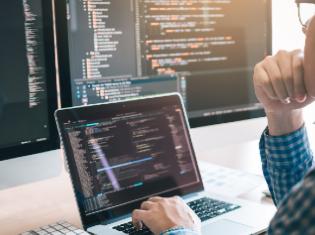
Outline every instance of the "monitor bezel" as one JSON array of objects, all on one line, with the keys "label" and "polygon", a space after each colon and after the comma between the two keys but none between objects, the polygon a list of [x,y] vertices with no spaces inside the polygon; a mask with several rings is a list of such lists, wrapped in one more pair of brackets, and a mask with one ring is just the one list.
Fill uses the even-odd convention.
[{"label": "monitor bezel", "polygon": [[92,114],[98,113],[98,116],[106,117],[109,115],[113,115],[114,111],[112,110],[128,110],[136,108],[141,109],[136,111],[140,112],[144,109],[156,109],[158,110],[165,105],[179,105],[182,111],[181,115],[182,115],[184,122],[184,128],[187,130],[188,134],[187,138],[191,149],[193,163],[195,164],[196,173],[199,181],[186,187],[175,189],[167,193],[157,194],[159,196],[167,197],[176,195],[181,196],[185,196],[193,193],[197,193],[203,191],[204,187],[199,169],[195,152],[193,146],[191,137],[189,133],[189,125],[187,117],[181,97],[177,92],[168,94],[153,96],[125,101],[115,102],[103,104],[95,104],[91,105],[60,109],[55,112],[55,117],[64,152],[66,157],[67,163],[69,169],[72,182],[72,185],[76,199],[77,204],[84,229],[87,229],[93,226],[101,224],[108,224],[123,218],[129,216],[133,209],[139,208],[141,204],[144,200],[141,200],[124,205],[119,206],[115,208],[100,212],[94,215],[86,216],[83,205],[82,196],[79,191],[78,186],[75,182],[80,181],[76,168],[71,147],[65,144],[67,137],[66,132],[63,126],[63,123],[71,122],[75,121],[79,118],[84,120],[95,121]]},{"label": "monitor bezel", "polygon": [[19,157],[26,156],[48,151],[55,150],[59,148],[59,141],[56,126],[54,119],[54,111],[58,108],[57,97],[57,85],[56,74],[55,53],[54,42],[53,7],[53,0],[42,0],[43,29],[44,41],[45,46],[44,46],[46,74],[47,94],[48,116],[49,136],[48,140],[38,142],[34,142],[27,144],[22,144],[8,147],[0,148],[0,161],[12,159]]},{"label": "monitor bezel", "polygon": [[[58,43],[58,56],[60,77],[61,95],[61,103],[62,107],[71,107],[74,105],[72,101],[72,94],[70,65],[69,50],[68,32],[67,19],[67,4],[66,0],[55,0],[56,16],[56,23]],[[193,128],[217,124],[238,121],[255,118],[263,117],[266,115],[262,107],[261,109],[239,112],[218,115],[212,116],[207,116],[195,118],[189,118],[190,127]],[[266,8],[266,14],[267,23],[266,21],[267,39],[267,47],[266,56],[272,54],[272,4],[271,0],[265,0]]]}]

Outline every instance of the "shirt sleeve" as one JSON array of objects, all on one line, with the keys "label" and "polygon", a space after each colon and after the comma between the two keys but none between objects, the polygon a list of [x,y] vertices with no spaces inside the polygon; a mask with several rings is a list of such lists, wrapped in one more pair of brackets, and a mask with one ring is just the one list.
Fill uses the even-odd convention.
[{"label": "shirt sleeve", "polygon": [[270,224],[268,231],[268,235],[297,234],[315,234],[315,215],[314,211],[315,205],[315,170],[313,169],[306,177],[303,181],[293,188],[291,192],[280,204],[277,212]]},{"label": "shirt sleeve", "polygon": [[177,228],[173,228],[168,230],[161,233],[160,235],[200,235],[200,233],[192,230],[190,229],[188,229],[181,227]]},{"label": "shirt sleeve", "polygon": [[294,186],[302,180],[313,165],[313,155],[311,151],[307,134],[305,127],[302,128],[288,135],[277,137],[269,136],[267,129],[263,134],[260,141],[260,151],[264,176],[266,180],[274,202],[278,207],[280,203],[287,196]]}]

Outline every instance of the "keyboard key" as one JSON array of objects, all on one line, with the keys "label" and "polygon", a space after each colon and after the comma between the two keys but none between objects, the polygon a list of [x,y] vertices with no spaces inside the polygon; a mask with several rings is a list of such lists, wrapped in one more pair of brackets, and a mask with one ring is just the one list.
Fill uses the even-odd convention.
[{"label": "keyboard key", "polygon": [[188,204],[191,208],[198,216],[201,220],[202,221],[204,221],[218,216],[237,209],[241,207],[240,206],[231,204],[224,202],[212,199],[206,197],[188,203]]},{"label": "keyboard key", "polygon": [[53,227],[57,230],[62,230],[64,227],[60,225],[57,225]]},{"label": "keyboard key", "polygon": [[73,231],[77,229],[77,228],[73,226],[70,226],[66,228],[69,229],[71,231]]},{"label": "keyboard key", "polygon": [[48,235],[49,233],[43,230],[44,231],[40,231],[36,232],[39,234],[37,235]]},{"label": "keyboard key", "polygon": [[84,235],[88,235],[90,234],[86,232],[78,228],[77,228],[65,221],[60,221],[60,222],[38,228],[31,231],[26,232],[19,235],[79,235],[77,234]]},{"label": "keyboard key", "polygon": [[68,227],[72,227],[72,225],[66,222],[62,222],[64,223],[59,223],[61,226],[62,224],[62,226],[67,228]]},{"label": "keyboard key", "polygon": [[56,231],[50,234],[54,235],[64,235],[60,232],[58,231]]},{"label": "keyboard key", "polygon": [[65,228],[64,227],[61,231],[60,229],[60,232],[64,233],[64,234],[68,232],[69,232],[71,231]]},{"label": "keyboard key", "polygon": [[126,234],[135,235],[151,235],[153,234],[148,228],[144,227],[143,229],[139,230],[138,230],[133,226],[132,222],[127,222],[129,223],[122,224],[118,226],[113,227],[113,229],[120,231]]},{"label": "keyboard key", "polygon": [[51,233],[57,230],[53,229],[55,228],[49,227],[49,228],[45,230],[50,233]]}]

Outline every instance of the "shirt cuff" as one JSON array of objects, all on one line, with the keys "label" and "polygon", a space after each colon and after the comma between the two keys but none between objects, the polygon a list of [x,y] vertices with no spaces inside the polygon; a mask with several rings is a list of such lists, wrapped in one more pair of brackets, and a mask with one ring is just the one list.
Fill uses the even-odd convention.
[{"label": "shirt cuff", "polygon": [[177,228],[172,228],[165,231],[160,234],[161,235],[199,235],[201,234],[193,230],[182,227],[175,227]]},{"label": "shirt cuff", "polygon": [[266,130],[263,137],[264,139],[266,155],[266,159],[268,162],[269,167],[271,167],[275,169],[279,168],[284,169],[289,169],[293,167],[298,167],[296,166],[301,165],[307,164],[313,160],[308,139],[307,132],[305,126],[304,126],[298,130],[287,135],[279,136],[271,136],[268,134],[268,130]]}]

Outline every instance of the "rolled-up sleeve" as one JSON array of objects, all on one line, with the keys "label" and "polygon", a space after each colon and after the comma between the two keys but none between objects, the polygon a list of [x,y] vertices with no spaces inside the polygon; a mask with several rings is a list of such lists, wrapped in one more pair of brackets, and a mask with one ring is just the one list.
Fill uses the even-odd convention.
[{"label": "rolled-up sleeve", "polygon": [[268,130],[265,131],[262,136],[260,142],[260,151],[264,175],[267,182],[275,204],[278,206],[283,199],[287,196],[294,186],[302,180],[313,165],[313,155],[310,147],[306,129],[304,127],[291,134],[283,136],[275,137],[268,135]]}]

